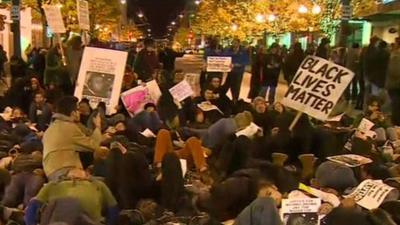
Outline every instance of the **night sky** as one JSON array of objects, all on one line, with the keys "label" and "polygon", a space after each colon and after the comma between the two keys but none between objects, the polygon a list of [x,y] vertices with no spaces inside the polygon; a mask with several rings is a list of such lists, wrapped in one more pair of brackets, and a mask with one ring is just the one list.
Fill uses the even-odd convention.
[{"label": "night sky", "polygon": [[150,26],[145,28],[151,28],[154,37],[161,37],[166,34],[168,30],[167,27],[184,9],[186,0],[128,0],[128,17],[134,18],[135,22],[139,24],[140,20],[137,16],[138,11],[142,11],[146,18]]}]

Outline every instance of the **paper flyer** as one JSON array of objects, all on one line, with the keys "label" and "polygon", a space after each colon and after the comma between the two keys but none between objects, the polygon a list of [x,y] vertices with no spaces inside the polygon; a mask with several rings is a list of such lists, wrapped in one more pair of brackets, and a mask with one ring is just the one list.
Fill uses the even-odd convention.
[{"label": "paper flyer", "polygon": [[169,91],[173,97],[175,99],[179,101],[180,102],[189,97],[193,95],[194,93],[191,87],[187,81],[185,80],[182,81],[174,86],[175,87],[170,88]]},{"label": "paper flyer", "polygon": [[344,165],[348,167],[352,167],[352,168],[367,164],[372,163],[372,160],[368,158],[359,155],[351,154],[346,154],[344,155],[339,155],[335,156],[327,157],[328,160]]},{"label": "paper flyer", "polygon": [[282,220],[284,225],[301,224],[314,225],[318,225],[320,224],[318,212],[321,205],[321,199],[317,198],[308,198],[300,199],[297,198],[293,199],[283,199],[282,202],[281,214]]}]

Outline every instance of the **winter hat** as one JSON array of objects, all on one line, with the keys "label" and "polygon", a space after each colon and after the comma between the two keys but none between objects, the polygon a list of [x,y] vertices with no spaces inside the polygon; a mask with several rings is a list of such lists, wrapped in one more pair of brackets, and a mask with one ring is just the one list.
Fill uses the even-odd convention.
[{"label": "winter hat", "polygon": [[242,129],[250,125],[253,120],[252,114],[248,111],[243,111],[245,112],[239,113],[234,117],[234,119],[235,121],[238,128],[238,129]]},{"label": "winter hat", "polygon": [[355,177],[354,173],[350,168],[340,164],[330,161],[326,161],[317,168],[315,176],[317,181],[321,187],[332,188],[339,191],[343,191],[348,188],[357,186],[358,183]]}]

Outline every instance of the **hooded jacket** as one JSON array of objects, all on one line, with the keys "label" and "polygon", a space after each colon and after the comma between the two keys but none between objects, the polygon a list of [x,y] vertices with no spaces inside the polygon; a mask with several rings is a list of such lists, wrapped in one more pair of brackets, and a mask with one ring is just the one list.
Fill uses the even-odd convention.
[{"label": "hooded jacket", "polygon": [[54,120],[44,134],[43,139],[43,146],[44,150],[43,155],[43,167],[46,175],[48,176],[61,169],[70,167],[73,168],[83,168],[79,157],[79,152],[93,152],[99,149],[102,135],[100,130],[96,128],[90,136],[87,136],[77,123],[73,122],[69,117],[60,114],[56,114],[53,116]]}]

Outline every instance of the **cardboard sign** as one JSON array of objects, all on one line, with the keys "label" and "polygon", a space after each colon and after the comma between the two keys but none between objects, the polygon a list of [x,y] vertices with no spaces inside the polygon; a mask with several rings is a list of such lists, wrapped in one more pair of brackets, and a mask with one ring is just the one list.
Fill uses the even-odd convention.
[{"label": "cardboard sign", "polygon": [[232,69],[232,58],[230,57],[207,57],[207,72],[230,72]]},{"label": "cardboard sign", "polygon": [[321,205],[321,199],[317,198],[305,198],[303,199],[283,199],[282,202],[281,214],[282,220],[284,225],[294,224],[298,224],[319,225],[319,218],[318,211]]},{"label": "cardboard sign", "polygon": [[92,107],[96,107],[99,102],[105,102],[107,108],[106,112],[108,115],[116,112],[115,107],[118,105],[125,68],[127,57],[127,52],[99,48],[85,47],[84,51],[75,91],[75,96],[80,99],[87,98]]},{"label": "cardboard sign", "polygon": [[78,19],[80,28],[83,30],[90,30],[90,26],[89,9],[89,5],[87,1],[85,0],[77,0]]},{"label": "cardboard sign", "polygon": [[378,208],[383,201],[386,197],[394,188],[387,185],[381,181],[379,180],[365,180],[349,195],[343,197],[350,198],[354,198],[357,204],[364,208],[370,210]]},{"label": "cardboard sign", "polygon": [[185,80],[182,81],[173,87],[169,89],[169,91],[173,97],[175,99],[179,101],[180,102],[187,98],[188,97],[192,96],[194,93],[191,87],[187,81]]},{"label": "cardboard sign", "polygon": [[321,58],[314,56],[308,56],[302,63],[298,70],[281,103],[286,106],[307,114],[315,118],[323,121],[327,120],[334,107],[348,85],[354,77],[354,73],[348,69]]},{"label": "cardboard sign", "polygon": [[368,158],[359,155],[351,154],[348,154],[344,155],[340,155],[329,157],[326,158],[329,160],[352,168],[367,164],[372,163],[372,160]]},{"label": "cardboard sign", "polygon": [[43,6],[48,24],[48,25],[53,33],[64,33],[67,31],[66,30],[61,12],[61,8],[55,5],[46,5],[44,6]]},{"label": "cardboard sign", "polygon": [[373,128],[375,124],[369,120],[365,118],[363,118],[360,123],[357,129],[361,132],[366,133],[372,129]]},{"label": "cardboard sign", "polygon": [[197,103],[197,107],[203,111],[204,112],[212,111],[215,110],[222,114],[224,113],[218,108],[218,107],[214,105],[210,102],[209,101],[205,101],[198,104]]}]

